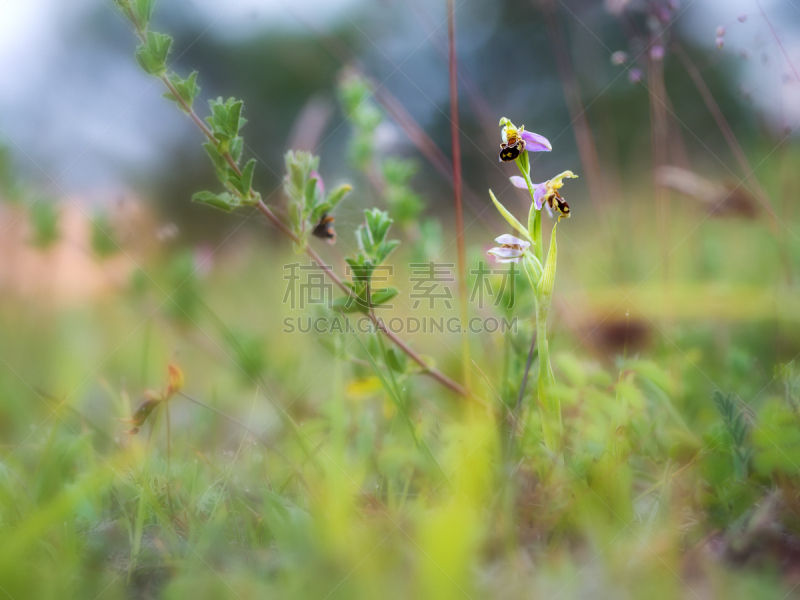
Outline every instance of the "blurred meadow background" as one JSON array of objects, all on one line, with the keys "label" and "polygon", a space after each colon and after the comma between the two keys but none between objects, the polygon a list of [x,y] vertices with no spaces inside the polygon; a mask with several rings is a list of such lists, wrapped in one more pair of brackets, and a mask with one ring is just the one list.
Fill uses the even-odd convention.
[{"label": "blurred meadow background", "polygon": [[[292,223],[292,173],[303,150],[317,155],[325,192],[353,190],[334,208],[336,244],[311,237],[310,246],[344,279],[367,208],[387,210],[397,241],[386,282],[398,292],[379,317],[458,319],[465,291],[467,316],[485,324],[507,319],[513,330],[458,333],[449,328],[398,333],[421,363],[375,331],[308,331],[308,318],[340,315],[326,300],[343,296],[328,280],[295,280],[289,264],[311,264],[266,214],[252,205],[225,212],[191,199],[198,191],[219,189],[202,133],[133,57],[140,40],[125,10],[128,0],[0,0],[0,588],[0,597],[27,598],[581,598],[783,598],[800,596],[800,362],[800,5],[793,0],[454,0],[456,61],[451,63],[446,0],[161,0],[149,28],[173,36],[168,73],[198,72],[197,116],[210,115],[207,99],[235,97],[244,101],[243,162],[256,159],[252,186],[281,222]],[[514,233],[493,206],[488,190],[524,223],[532,199],[509,182],[517,165],[498,161],[501,116],[548,138],[554,150],[530,155],[531,178],[538,183],[568,169],[580,176],[562,189],[572,215],[558,224],[558,274],[548,320],[549,348],[563,420],[560,449],[545,445],[537,399],[536,299],[519,267],[513,289],[487,252],[499,234]],[[465,263],[460,264],[454,188],[463,195]],[[420,264],[440,264],[440,277],[420,282]],[[301,301],[304,282],[321,290],[323,301]],[[457,140],[449,79],[458,78]],[[555,221],[543,216],[545,241]]]}]

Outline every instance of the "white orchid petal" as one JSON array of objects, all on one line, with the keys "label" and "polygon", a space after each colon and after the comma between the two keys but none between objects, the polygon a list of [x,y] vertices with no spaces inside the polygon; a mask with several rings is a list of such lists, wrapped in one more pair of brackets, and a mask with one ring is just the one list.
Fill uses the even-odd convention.
[{"label": "white orchid petal", "polygon": [[487,253],[499,258],[516,258],[520,257],[524,254],[524,250],[513,249],[515,248],[500,247],[502,248],[493,248]]},{"label": "white orchid petal", "polygon": [[495,239],[495,242],[502,245],[519,246],[525,249],[530,248],[530,243],[526,241],[516,237],[510,234],[503,234]]}]

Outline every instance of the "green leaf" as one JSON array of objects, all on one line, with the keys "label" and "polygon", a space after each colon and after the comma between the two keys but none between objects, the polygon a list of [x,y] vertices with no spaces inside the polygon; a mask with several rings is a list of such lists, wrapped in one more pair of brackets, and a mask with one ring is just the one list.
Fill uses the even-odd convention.
[{"label": "green leaf", "polygon": [[161,77],[166,73],[166,62],[173,40],[169,35],[156,32],[148,32],[146,38],[146,42],[140,45],[136,50],[135,57],[142,69],[149,74]]},{"label": "green leaf", "polygon": [[202,203],[227,212],[231,212],[240,205],[239,199],[231,194],[226,192],[217,194],[207,191],[202,191],[192,195],[192,201]]},{"label": "green leaf", "polygon": [[407,355],[397,349],[398,348],[391,347],[386,350],[386,356],[385,354],[386,363],[390,368],[399,373],[403,373],[406,371],[407,361]]},{"label": "green leaf", "polygon": [[557,254],[557,247],[556,236],[557,224],[554,224],[551,236],[551,241],[543,273],[539,285],[539,291],[543,310],[548,310],[553,291],[556,272]]},{"label": "green leaf", "polygon": [[543,272],[541,265],[535,257],[529,252],[524,252],[522,260],[523,268],[530,283],[535,293],[538,293],[538,286]]},{"label": "green leaf", "polygon": [[319,192],[318,179],[314,177],[310,177],[306,182],[306,185],[304,191],[304,206],[309,211],[315,207],[318,201],[320,196]]},{"label": "green leaf", "polygon": [[232,140],[238,136],[239,131],[247,121],[241,116],[243,109],[243,102],[234,98],[228,98],[225,102],[220,98],[209,100],[209,106],[211,110],[211,115],[206,119],[216,137],[221,141],[225,141]]},{"label": "green leaf", "polygon": [[232,186],[239,192],[244,199],[249,199],[252,187],[253,176],[256,164],[256,160],[254,158],[248,161],[242,170],[241,176],[232,169],[228,169],[228,183]]},{"label": "green leaf", "polygon": [[211,142],[207,142],[202,144],[213,164],[218,178],[223,185],[228,185],[228,181],[229,165],[223,156],[219,153],[216,145]]},{"label": "green leaf", "polygon": [[238,136],[228,141],[228,151],[231,156],[236,164],[238,164],[240,160],[242,155],[244,142],[242,138]]},{"label": "green leaf", "polygon": [[378,290],[373,293],[371,299],[373,305],[377,306],[385,303],[397,296],[399,292],[397,288],[393,287],[389,287],[389,288]]},{"label": "green leaf", "polygon": [[[184,79],[177,75],[173,75],[167,76],[170,82],[176,90],[180,99],[191,109],[195,100],[199,95],[201,88],[196,83],[198,72],[193,71],[188,78]],[[163,97],[178,104],[180,109],[186,112],[183,106],[172,92],[166,92]]]},{"label": "green leaf", "polygon": [[327,210],[331,210],[352,191],[353,187],[349,184],[342,184],[331,191],[327,198],[327,204],[331,207]]},{"label": "green leaf", "polygon": [[391,253],[399,246],[400,242],[399,240],[389,240],[382,243],[377,249],[374,256],[376,264],[380,264],[384,263]]},{"label": "green leaf", "polygon": [[333,308],[341,311],[346,314],[350,314],[358,312],[364,312],[364,310],[357,300],[357,299],[349,297],[340,297],[335,299],[332,303]]},{"label": "green leaf", "polygon": [[256,160],[254,158],[247,162],[245,166],[242,170],[242,178],[241,176],[242,185],[241,190],[245,196],[249,196],[253,181],[254,171],[256,164]]},{"label": "green leaf", "polygon": [[500,213],[512,227],[529,241],[533,242],[526,228],[498,201],[492,191],[489,190],[490,195],[493,202]]},{"label": "green leaf", "polygon": [[137,20],[138,24],[141,29],[146,29],[151,19],[155,2],[155,0],[135,0],[131,7]]}]

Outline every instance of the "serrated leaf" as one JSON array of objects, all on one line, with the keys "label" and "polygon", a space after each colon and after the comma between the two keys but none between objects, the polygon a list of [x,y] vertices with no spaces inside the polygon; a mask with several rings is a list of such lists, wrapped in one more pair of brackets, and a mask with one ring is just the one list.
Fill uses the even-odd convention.
[{"label": "serrated leaf", "polygon": [[228,144],[228,151],[231,156],[236,164],[238,164],[242,156],[243,148],[244,143],[242,138],[237,136],[230,140]]},{"label": "serrated leaf", "polygon": [[310,177],[306,182],[303,196],[305,208],[309,211],[316,205],[319,195],[318,179],[314,177]]},{"label": "serrated leaf", "polygon": [[192,195],[192,201],[202,203],[227,212],[231,212],[240,205],[239,199],[229,193],[225,192],[217,194],[207,191],[202,191]]},{"label": "serrated leaf", "polygon": [[399,246],[400,242],[399,240],[387,240],[380,245],[376,251],[374,257],[377,264],[381,264],[385,262],[392,252]]},{"label": "serrated leaf", "polygon": [[226,160],[218,151],[217,146],[211,142],[205,142],[203,146],[212,162],[220,182],[227,186],[228,180],[228,176],[229,166]]},{"label": "serrated leaf", "polygon": [[243,198],[249,198],[252,187],[253,176],[256,163],[256,159],[252,159],[246,163],[240,175],[231,169],[229,171],[228,181],[233,187],[239,191]]},{"label": "serrated leaf", "polygon": [[[199,94],[201,89],[196,83],[198,72],[194,71],[185,79],[173,74],[167,78],[176,90],[181,100],[191,109],[195,100]],[[166,92],[163,97],[178,104],[180,109],[185,111],[183,106],[172,92]]]},{"label": "serrated leaf", "polygon": [[155,0],[135,0],[132,7],[140,28],[142,29],[146,29],[151,19],[155,2]]},{"label": "serrated leaf", "polygon": [[135,58],[146,73],[160,77],[166,73],[166,61],[172,45],[172,38],[168,35],[156,32],[147,32],[146,41],[136,49]]},{"label": "serrated leaf", "polygon": [[242,118],[243,102],[234,98],[229,98],[224,101],[220,98],[209,100],[209,106],[211,110],[211,114],[206,119],[216,137],[221,141],[225,141],[232,140],[237,137],[240,129],[246,123],[246,119]]},{"label": "serrated leaf", "polygon": [[491,190],[489,190],[490,196],[494,204],[500,213],[515,230],[524,236],[528,241],[533,242],[526,228],[502,205],[496,198]]}]

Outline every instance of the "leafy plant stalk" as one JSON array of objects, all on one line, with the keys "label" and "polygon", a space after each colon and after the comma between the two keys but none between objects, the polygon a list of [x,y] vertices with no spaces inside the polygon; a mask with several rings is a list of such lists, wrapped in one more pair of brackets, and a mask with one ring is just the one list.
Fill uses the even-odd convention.
[{"label": "leafy plant stalk", "polygon": [[[530,179],[530,162],[528,151],[523,151],[516,162],[531,197],[532,203],[528,217],[527,227],[521,223],[489,192],[497,209],[510,225],[528,241],[517,239],[514,247],[516,251],[516,260],[521,260],[526,275],[534,291],[536,329],[531,347],[531,357],[534,344],[537,349],[539,364],[537,382],[538,403],[541,416],[544,442],[548,449],[557,454],[562,450],[563,438],[560,400],[555,392],[555,379],[550,359],[547,337],[547,318],[551,302],[556,272],[557,248],[556,237],[557,223],[553,228],[546,262],[541,266],[544,259],[541,218],[541,208],[537,210],[535,198],[536,190]],[[519,396],[523,395],[531,365],[529,359],[524,373]],[[514,411],[514,423],[512,427],[512,437],[515,432],[517,415],[521,403],[519,400]],[[560,187],[560,177],[573,176],[570,172],[566,172],[548,183],[553,187],[553,181],[557,180]]]},{"label": "leafy plant stalk", "polygon": [[[148,64],[140,57],[142,48],[155,53],[162,51],[162,46],[154,41],[154,36],[163,36],[147,31],[146,21],[152,11],[152,0],[134,3],[130,0],[115,0],[134,26],[142,43],[136,57],[145,70],[160,79],[169,91],[169,99],[175,101],[178,105],[198,127],[225,162],[235,176],[240,180],[244,180],[247,168],[241,170],[228,147],[229,140],[221,140],[209,126],[204,123],[192,108],[191,103],[167,74],[166,67],[160,68]],[[236,193],[249,204],[255,206],[280,232],[302,248],[304,252],[322,268],[325,273],[341,290],[350,295],[351,291],[331,268],[326,264],[312,247],[302,241],[263,201],[260,196],[248,185]],[[415,362],[421,366],[424,372],[443,385],[460,396],[469,397],[469,393],[465,388],[425,362],[423,358],[395,334],[386,328],[373,315],[370,319],[378,329]],[[147,14],[145,19],[136,7],[140,5],[148,5]],[[167,50],[159,57],[163,65],[170,44],[166,44]],[[231,208],[239,205],[239,201],[228,204]],[[181,82],[193,81],[191,77]]]}]

